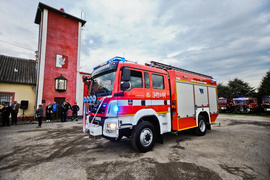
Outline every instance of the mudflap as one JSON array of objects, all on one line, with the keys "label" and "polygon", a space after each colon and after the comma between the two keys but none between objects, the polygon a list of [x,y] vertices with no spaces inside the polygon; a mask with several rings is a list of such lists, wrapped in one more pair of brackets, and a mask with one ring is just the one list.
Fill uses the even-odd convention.
[{"label": "mudflap", "polygon": [[163,135],[161,133],[157,138],[157,142],[161,144],[163,144]]},{"label": "mudflap", "polygon": [[209,130],[211,130],[211,124],[209,123],[206,124],[206,129]]}]

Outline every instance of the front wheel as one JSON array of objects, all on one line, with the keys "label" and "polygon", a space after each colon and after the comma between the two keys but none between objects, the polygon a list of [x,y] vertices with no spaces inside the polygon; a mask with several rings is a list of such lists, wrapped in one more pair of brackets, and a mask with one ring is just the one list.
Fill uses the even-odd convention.
[{"label": "front wheel", "polygon": [[156,133],[155,126],[151,123],[147,121],[142,121],[144,122],[139,123],[136,128],[132,131],[131,140],[132,145],[135,150],[141,152],[147,152],[151,150],[155,144],[156,140]]},{"label": "front wheel", "polygon": [[198,121],[198,127],[195,128],[195,134],[199,136],[202,136],[206,134],[206,121],[204,116],[200,115],[199,114]]}]

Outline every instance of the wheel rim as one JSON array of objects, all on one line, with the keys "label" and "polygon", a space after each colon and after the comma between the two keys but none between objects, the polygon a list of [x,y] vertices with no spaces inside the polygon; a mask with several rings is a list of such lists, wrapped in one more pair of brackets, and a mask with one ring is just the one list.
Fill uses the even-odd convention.
[{"label": "wheel rim", "polygon": [[146,147],[150,145],[152,143],[153,139],[153,133],[151,129],[147,128],[145,129],[143,129],[140,134],[140,142],[142,146]]},{"label": "wheel rim", "polygon": [[203,132],[205,131],[206,127],[205,123],[202,119],[199,124],[200,131]]}]

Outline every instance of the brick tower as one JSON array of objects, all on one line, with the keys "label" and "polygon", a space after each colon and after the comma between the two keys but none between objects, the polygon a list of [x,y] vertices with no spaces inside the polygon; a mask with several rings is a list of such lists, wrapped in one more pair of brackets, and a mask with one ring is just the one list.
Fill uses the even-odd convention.
[{"label": "brick tower", "polygon": [[81,27],[87,22],[83,20],[68,14],[62,8],[58,10],[42,3],[39,3],[36,14],[35,23],[39,25],[38,50],[37,80],[37,89],[36,104],[45,104],[52,103],[55,101],[60,104],[64,101],[68,100],[71,105],[79,99],[79,91],[80,89],[78,81],[82,81],[79,74],[80,62]]}]

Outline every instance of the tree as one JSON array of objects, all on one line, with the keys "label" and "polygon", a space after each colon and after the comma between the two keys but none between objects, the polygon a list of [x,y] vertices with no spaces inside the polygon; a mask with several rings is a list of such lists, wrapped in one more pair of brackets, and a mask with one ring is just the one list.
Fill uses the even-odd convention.
[{"label": "tree", "polygon": [[224,83],[218,83],[217,85],[218,93],[218,97],[225,97],[226,98],[231,97],[231,93],[229,87],[225,85],[222,84]]},{"label": "tree", "polygon": [[270,69],[267,73],[266,71],[266,74],[262,79],[258,88],[258,98],[261,100],[263,96],[268,95],[270,95]]},{"label": "tree", "polygon": [[242,97],[254,97],[256,95],[255,90],[255,88],[251,87],[250,86],[248,83],[241,80],[237,78],[233,79],[235,80],[229,80],[228,83],[229,88],[231,93],[231,97],[229,98]]}]

